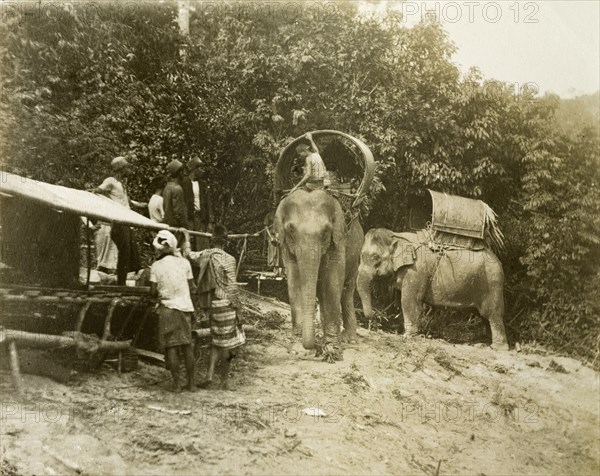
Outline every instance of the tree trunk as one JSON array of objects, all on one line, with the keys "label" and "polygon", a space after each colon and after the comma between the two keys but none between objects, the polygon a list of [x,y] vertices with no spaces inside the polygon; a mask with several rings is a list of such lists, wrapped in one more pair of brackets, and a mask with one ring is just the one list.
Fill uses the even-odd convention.
[{"label": "tree trunk", "polygon": [[187,37],[189,37],[189,0],[178,0],[178,23],[181,34],[186,37],[186,41],[182,44],[179,52],[181,60],[185,60],[187,56]]},{"label": "tree trunk", "polygon": [[189,0],[178,0],[178,23],[180,30],[183,35],[188,36],[189,34]]}]

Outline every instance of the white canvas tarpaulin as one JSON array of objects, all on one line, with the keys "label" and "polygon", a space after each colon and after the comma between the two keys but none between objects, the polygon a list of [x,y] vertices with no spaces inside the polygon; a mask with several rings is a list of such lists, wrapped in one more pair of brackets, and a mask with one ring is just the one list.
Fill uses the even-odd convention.
[{"label": "white canvas tarpaulin", "polygon": [[152,229],[169,229],[167,225],[155,222],[144,216],[115,202],[108,197],[81,190],[46,183],[14,174],[2,172],[0,176],[0,192],[6,195],[22,198],[46,205],[50,208],[112,223],[121,223],[137,227]]}]

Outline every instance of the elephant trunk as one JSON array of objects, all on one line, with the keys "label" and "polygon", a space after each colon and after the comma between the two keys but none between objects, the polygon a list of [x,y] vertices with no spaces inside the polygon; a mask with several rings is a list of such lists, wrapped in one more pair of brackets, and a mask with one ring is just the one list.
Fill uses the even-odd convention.
[{"label": "elephant trunk", "polygon": [[302,324],[302,344],[305,349],[315,349],[315,329],[314,320],[316,308],[316,297],[317,283],[320,260],[320,253],[311,254],[312,256],[298,259],[298,264],[299,274],[303,277],[302,282],[302,287],[300,291],[300,316]]},{"label": "elephant trunk", "polygon": [[362,264],[359,269],[357,280],[357,290],[359,294],[361,301],[364,315],[368,320],[372,319],[373,315],[371,300],[371,285],[373,276]]}]

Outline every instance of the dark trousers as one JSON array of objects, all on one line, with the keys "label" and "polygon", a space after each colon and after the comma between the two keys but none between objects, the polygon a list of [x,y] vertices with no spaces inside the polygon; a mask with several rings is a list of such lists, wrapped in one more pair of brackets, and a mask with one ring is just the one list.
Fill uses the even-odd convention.
[{"label": "dark trousers", "polygon": [[116,223],[112,225],[111,234],[111,238],[117,247],[118,251],[117,272],[117,284],[122,286],[126,284],[127,273],[131,271],[138,271],[141,267],[139,253],[137,245],[133,239],[133,234],[130,227],[122,224]]},{"label": "dark trousers", "polygon": [[[192,245],[194,251],[202,251],[206,249],[210,248],[210,238],[198,236],[194,236],[192,238],[193,242]],[[208,232],[208,222],[204,220],[199,216],[195,216],[193,222],[194,230],[202,232]]]}]

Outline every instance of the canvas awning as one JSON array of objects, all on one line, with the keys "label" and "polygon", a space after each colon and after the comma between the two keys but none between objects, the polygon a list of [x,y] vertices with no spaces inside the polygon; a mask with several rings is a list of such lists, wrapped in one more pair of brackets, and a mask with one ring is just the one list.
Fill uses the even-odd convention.
[{"label": "canvas awning", "polygon": [[130,209],[123,206],[104,196],[85,191],[47,183],[9,173],[2,173],[0,177],[0,193],[33,201],[46,206],[50,208],[112,223],[121,223],[137,227],[157,230],[170,228],[165,224],[158,223]]},{"label": "canvas awning", "polygon": [[[105,196],[77,189],[47,183],[10,173],[1,172],[0,177],[0,194],[11,196],[16,196],[48,206],[49,208],[111,223],[121,223],[136,227],[156,230],[165,229],[176,232],[178,229],[165,224],[156,222],[140,214],[117,203]],[[260,233],[243,233],[239,234],[229,233],[228,238],[236,239],[260,236]],[[212,237],[212,233],[189,230],[190,235]]]}]

